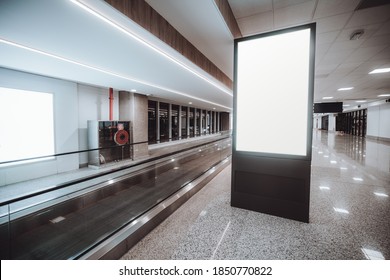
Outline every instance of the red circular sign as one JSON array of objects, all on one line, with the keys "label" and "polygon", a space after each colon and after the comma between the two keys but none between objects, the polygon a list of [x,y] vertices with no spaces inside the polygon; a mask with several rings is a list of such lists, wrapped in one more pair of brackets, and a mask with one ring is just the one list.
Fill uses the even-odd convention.
[{"label": "red circular sign", "polygon": [[115,133],[114,138],[115,144],[122,145],[126,144],[129,140],[129,135],[127,131],[125,130],[119,130]]}]

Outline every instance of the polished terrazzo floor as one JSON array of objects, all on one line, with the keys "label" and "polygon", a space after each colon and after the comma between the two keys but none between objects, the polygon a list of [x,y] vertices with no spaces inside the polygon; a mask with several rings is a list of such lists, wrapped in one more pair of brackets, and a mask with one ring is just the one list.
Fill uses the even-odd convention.
[{"label": "polished terrazzo floor", "polygon": [[224,170],[205,187],[124,255],[121,259],[340,259],[390,259],[390,143],[383,142],[346,135],[338,135],[314,130],[311,190],[310,221],[308,224],[236,208],[230,207],[230,167]]}]

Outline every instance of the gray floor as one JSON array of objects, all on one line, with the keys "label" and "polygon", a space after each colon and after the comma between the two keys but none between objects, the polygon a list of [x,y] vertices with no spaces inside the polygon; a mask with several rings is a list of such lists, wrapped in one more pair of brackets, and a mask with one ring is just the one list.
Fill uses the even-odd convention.
[{"label": "gray floor", "polygon": [[197,194],[123,256],[122,259],[390,259],[390,144],[352,136],[315,131],[313,135],[313,149],[310,220],[308,224],[230,207],[230,168],[227,168]]}]

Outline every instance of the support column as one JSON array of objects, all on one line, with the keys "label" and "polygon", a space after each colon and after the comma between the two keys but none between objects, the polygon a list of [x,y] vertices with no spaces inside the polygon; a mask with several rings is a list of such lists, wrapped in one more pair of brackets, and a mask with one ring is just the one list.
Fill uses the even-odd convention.
[{"label": "support column", "polygon": [[172,141],[172,105],[173,104],[169,103],[168,112],[168,125],[169,123],[168,128],[169,131],[168,136],[169,140],[167,141]]},{"label": "support column", "polygon": [[146,142],[147,143],[137,144],[133,145],[133,159],[136,159],[148,156],[148,100],[146,96],[135,93],[124,91],[119,91],[119,120],[127,120],[131,121],[132,129],[132,143]]},{"label": "support column", "polygon": [[182,116],[181,118],[182,107],[183,106],[179,105],[178,118],[178,125],[179,127],[178,136],[180,140],[182,136]]},{"label": "support column", "polygon": [[187,138],[190,138],[190,107],[187,107],[187,120],[186,118],[187,124]]},{"label": "support column", "polygon": [[159,143],[160,143],[160,111],[159,113],[160,109],[160,103],[161,102],[157,101],[156,112],[157,128],[157,133],[156,142]]}]

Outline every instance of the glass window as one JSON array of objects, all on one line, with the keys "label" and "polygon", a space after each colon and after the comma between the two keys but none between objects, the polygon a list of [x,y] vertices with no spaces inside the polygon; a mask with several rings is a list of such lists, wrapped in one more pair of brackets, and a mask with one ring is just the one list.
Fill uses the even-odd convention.
[{"label": "glass window", "polygon": [[206,114],[204,110],[201,110],[201,133],[202,135],[206,134]]},{"label": "glass window", "polygon": [[148,139],[149,143],[156,143],[157,141],[157,114],[156,116],[157,108],[157,103],[158,102],[149,100],[148,103]]},{"label": "glass window", "polygon": [[160,102],[159,112],[160,124],[160,142],[164,142],[169,141],[169,104],[167,103]]},{"label": "glass window", "polygon": [[210,111],[206,111],[205,114],[206,112],[206,119],[205,117],[206,122],[205,131],[206,134],[210,134],[211,132],[211,125],[210,127],[211,120],[211,116]]},{"label": "glass window", "polygon": [[194,125],[195,119],[195,110],[194,108],[190,108],[189,113],[189,131],[190,135],[188,136],[193,137],[195,136],[195,129],[194,127],[195,123]]},{"label": "glass window", "polygon": [[182,138],[186,138],[188,137],[187,132],[187,111],[188,107],[182,107],[181,110],[181,134]]},{"label": "glass window", "polygon": [[199,109],[197,109],[195,114],[196,116],[195,132],[195,136],[199,136],[200,134],[200,128],[201,114]]},{"label": "glass window", "polygon": [[179,138],[179,105],[172,105],[171,110],[171,134],[172,140],[178,140]]}]

